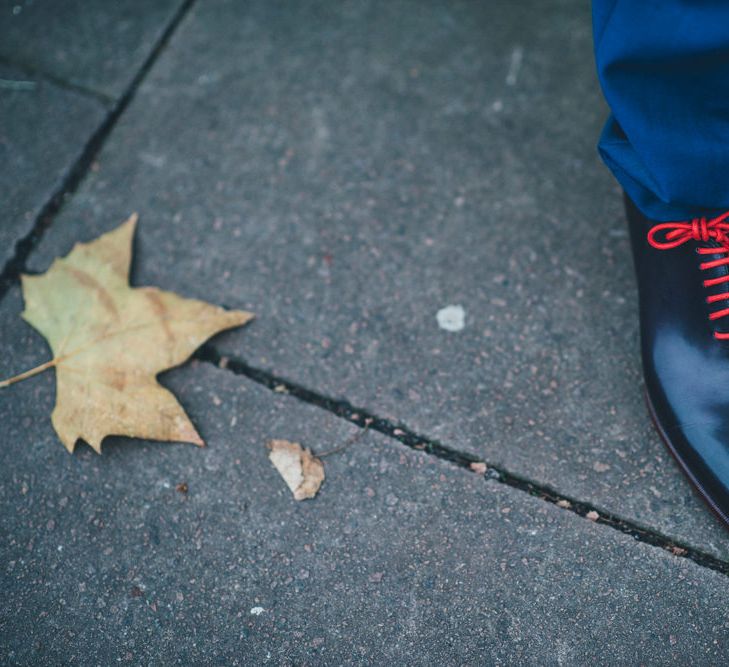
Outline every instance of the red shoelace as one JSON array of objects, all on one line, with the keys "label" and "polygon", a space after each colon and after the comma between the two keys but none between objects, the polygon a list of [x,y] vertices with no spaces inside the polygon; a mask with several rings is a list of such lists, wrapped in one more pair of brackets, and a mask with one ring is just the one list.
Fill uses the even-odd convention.
[{"label": "red shoelace", "polygon": [[[697,248],[697,252],[703,255],[726,255],[721,258],[700,263],[700,269],[707,270],[729,264],[729,211],[719,216],[708,220],[704,218],[696,218],[688,222],[670,222],[655,224],[648,233],[647,239],[651,246],[659,250],[667,250],[675,248],[689,241],[703,242],[714,241],[719,243],[721,247],[701,246]],[[729,283],[729,274],[720,277],[704,280],[703,285],[707,288],[718,284]],[[729,299],[729,290],[721,293],[709,296],[706,300],[709,304]],[[729,308],[724,308],[710,313],[709,319],[713,321],[729,315]],[[714,331],[715,338],[722,340],[729,340],[729,333]]]}]

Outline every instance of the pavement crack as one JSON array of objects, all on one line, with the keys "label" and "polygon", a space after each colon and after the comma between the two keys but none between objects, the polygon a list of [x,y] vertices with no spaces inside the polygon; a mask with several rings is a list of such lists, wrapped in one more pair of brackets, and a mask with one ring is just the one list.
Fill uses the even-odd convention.
[{"label": "pavement crack", "polygon": [[112,108],[115,103],[115,99],[107,93],[70,81],[42,69],[36,66],[13,60],[0,55],[0,65],[7,66],[19,71],[25,76],[34,79],[38,79],[59,88],[75,94],[93,99],[106,108]]},{"label": "pavement crack", "polygon": [[675,557],[688,559],[698,565],[729,576],[729,562],[688,544],[681,542],[603,509],[561,493],[546,484],[542,484],[513,473],[499,466],[494,466],[472,454],[451,448],[435,440],[421,435],[406,426],[378,416],[365,409],[356,407],[346,400],[332,398],[264,370],[252,366],[242,359],[221,353],[211,345],[204,345],[195,353],[194,358],[245,377],[277,393],[287,394],[297,399],[325,410],[361,428],[368,428],[398,441],[408,447],[469,470],[475,474],[480,474],[485,465],[485,477],[506,485],[598,524],[604,525],[630,536],[635,540],[667,551]]},{"label": "pavement crack", "polygon": [[[5,264],[0,272],[0,303],[12,286],[18,282],[21,273],[25,271],[27,260],[67,201],[73,196],[94,162],[120,117],[133,99],[139,87],[169,42],[177,28],[188,13],[196,0],[185,0],[171,19],[126,90],[116,101],[107,100],[107,106],[111,105],[106,116],[89,138],[77,158],[63,176],[60,183],[54,192],[41,208],[29,233],[16,242],[13,255]],[[72,84],[63,83],[67,87]]]}]

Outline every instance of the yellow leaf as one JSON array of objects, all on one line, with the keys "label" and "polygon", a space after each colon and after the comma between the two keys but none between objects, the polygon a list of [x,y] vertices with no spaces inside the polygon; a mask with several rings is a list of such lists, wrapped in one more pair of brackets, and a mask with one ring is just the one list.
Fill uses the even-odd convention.
[{"label": "yellow leaf", "polygon": [[58,436],[69,451],[73,450],[78,439],[83,439],[99,453],[103,438],[113,434],[154,440],[188,442],[202,446],[203,442],[174,395],[156,382],[156,374],[182,363],[207,339],[220,331],[245,324],[254,316],[244,311],[228,311],[201,301],[188,299],[151,287],[133,288],[128,285],[133,236],[137,218],[136,213],[118,228],[87,244],[78,243],[65,258],[55,260],[47,272],[37,276],[22,275],[22,287],[26,305],[23,317],[45,337],[52,348],[54,359],[40,368],[53,366],[56,370],[57,396],[52,421]]},{"label": "yellow leaf", "polygon": [[312,455],[311,450],[302,448],[300,444],[284,440],[271,440],[268,444],[270,451],[269,458],[274,466],[281,475],[294,496],[295,500],[304,500],[315,496],[325,478],[323,464],[320,459]]}]

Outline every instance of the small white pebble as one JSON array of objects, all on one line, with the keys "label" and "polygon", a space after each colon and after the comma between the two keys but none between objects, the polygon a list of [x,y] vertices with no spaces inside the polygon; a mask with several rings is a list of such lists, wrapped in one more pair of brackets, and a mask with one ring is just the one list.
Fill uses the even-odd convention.
[{"label": "small white pebble", "polygon": [[457,332],[462,330],[465,325],[465,311],[463,307],[459,305],[449,305],[439,310],[436,317],[439,327],[444,330],[452,332]]},{"label": "small white pebble", "polygon": [[264,612],[266,610],[265,609],[259,606],[257,606],[250,609],[250,614],[253,615],[257,616]]}]

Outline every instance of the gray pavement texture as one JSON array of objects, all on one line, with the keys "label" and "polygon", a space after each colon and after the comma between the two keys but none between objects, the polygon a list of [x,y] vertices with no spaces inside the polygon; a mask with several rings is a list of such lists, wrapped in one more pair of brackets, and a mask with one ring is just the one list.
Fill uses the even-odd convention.
[{"label": "gray pavement texture", "polygon": [[182,6],[184,0],[157,0],[150,2],[143,0],[62,0],[3,0],[0,4],[0,58],[62,79],[68,83],[102,95],[110,99],[119,98],[131,82],[178,9]]},{"label": "gray pavement texture", "polygon": [[0,228],[0,269],[14,255],[16,243],[30,233],[43,206],[60,187],[69,168],[80,156],[88,138],[104,117],[104,108],[95,100],[82,97],[9,67],[0,65],[0,111],[0,206],[2,221]]},{"label": "gray pavement texture", "polygon": [[[635,291],[618,190],[594,153],[605,110],[593,72],[588,6],[571,0],[478,3],[357,0],[342,3],[197,0],[161,50],[87,171],[28,258],[28,269],[41,272],[58,256],[140,212],[133,280],[257,313],[254,324],[214,339],[214,349],[328,397],[339,399],[604,512],[719,563],[729,560],[729,536],[693,494],[651,429],[641,397]],[[327,479],[316,499],[296,504],[267,459],[264,445],[270,437],[297,440],[317,451],[332,449],[359,431],[345,419],[208,363],[194,362],[164,375],[208,443],[208,448],[108,438],[101,458],[82,445],[69,457],[52,431],[53,374],[42,375],[0,392],[0,593],[0,661],[4,664],[446,664],[723,664],[729,657],[728,576],[371,431],[344,451],[326,458]],[[0,88],[0,111],[17,130],[0,129],[0,149],[5,155],[0,246],[11,257],[67,166],[77,160],[104,107],[76,86],[117,99],[136,76],[181,2],[47,3],[11,2],[0,25],[0,59],[23,59],[25,69],[3,71],[1,78],[20,80],[36,69],[54,76],[29,90]],[[0,302],[0,379],[47,360],[48,346],[19,316],[23,302],[16,282]],[[440,329],[435,313],[450,304],[463,306],[466,326],[456,333]]]},{"label": "gray pavement texture", "polygon": [[43,207],[60,188],[109,112],[111,105],[123,95],[183,3],[179,0],[162,0],[152,3],[135,0],[121,0],[113,3],[102,0],[65,0],[61,2],[46,0],[12,0],[0,3],[0,161],[0,214],[4,222],[0,226],[0,270],[14,255],[16,244],[30,234]]},{"label": "gray pavement texture", "polygon": [[[345,452],[326,460],[327,478],[316,501],[296,504],[268,461],[264,443],[271,437],[297,438],[322,452],[348,439],[354,427],[328,413],[199,362],[168,374],[164,383],[179,395],[209,444],[208,448],[107,439],[101,458],[87,448],[69,457],[42,416],[53,407],[53,378],[49,374],[18,386],[11,409],[0,408],[6,444],[0,451],[4,482],[0,489],[4,603],[0,618],[0,637],[6,662],[17,664],[454,664],[630,664],[694,660],[718,663],[726,656],[729,579],[505,486],[415,452],[371,432]],[[22,323],[8,322],[7,309],[21,307],[17,288],[8,298],[2,324],[13,338],[3,342],[2,357],[34,363],[43,359],[39,337]]]}]

